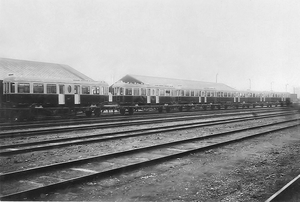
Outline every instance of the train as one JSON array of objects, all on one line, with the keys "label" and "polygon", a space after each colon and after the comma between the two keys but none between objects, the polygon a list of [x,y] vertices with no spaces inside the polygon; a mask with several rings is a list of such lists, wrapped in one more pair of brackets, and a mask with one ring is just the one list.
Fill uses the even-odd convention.
[{"label": "train", "polygon": [[[146,111],[155,110],[161,113],[164,111],[169,112],[175,110],[179,111],[196,109],[211,110],[217,109],[261,107],[284,106],[291,106],[290,94],[286,92],[262,91],[239,91],[224,85],[214,83],[162,78],[128,75],[124,77],[110,86],[104,81],[96,81],[69,79],[42,79],[31,77],[24,77],[8,76],[0,81],[0,114],[3,120],[10,121],[33,120],[39,117],[56,116],[67,116],[74,114],[82,113],[89,117],[93,115],[98,117],[104,110],[110,110],[117,111],[122,115],[128,114],[132,115],[137,111]],[[145,82],[141,81],[144,77],[152,82]]]}]

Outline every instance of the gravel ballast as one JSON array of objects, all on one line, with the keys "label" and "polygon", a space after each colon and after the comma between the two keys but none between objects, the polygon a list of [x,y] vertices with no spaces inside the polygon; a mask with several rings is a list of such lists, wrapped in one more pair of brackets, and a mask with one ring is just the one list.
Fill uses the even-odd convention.
[{"label": "gravel ballast", "polygon": [[300,127],[294,128],[266,135],[204,152],[197,153],[161,164],[101,180],[94,179],[94,181],[81,184],[51,193],[43,194],[34,200],[54,200],[65,201],[69,200],[82,201],[194,201],[243,201],[256,202],[265,200],[300,173]]}]

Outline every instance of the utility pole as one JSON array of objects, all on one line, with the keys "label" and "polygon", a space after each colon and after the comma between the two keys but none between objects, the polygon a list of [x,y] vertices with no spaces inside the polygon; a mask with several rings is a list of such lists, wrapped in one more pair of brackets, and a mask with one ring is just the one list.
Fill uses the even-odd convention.
[{"label": "utility pole", "polygon": [[249,90],[251,90],[251,79],[249,79],[250,86]]},{"label": "utility pole", "polygon": [[273,91],[272,86],[273,82],[271,82],[271,91]]}]

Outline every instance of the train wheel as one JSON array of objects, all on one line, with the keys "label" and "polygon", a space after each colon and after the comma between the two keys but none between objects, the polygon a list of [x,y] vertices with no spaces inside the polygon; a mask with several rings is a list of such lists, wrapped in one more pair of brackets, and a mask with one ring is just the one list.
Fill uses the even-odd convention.
[{"label": "train wheel", "polygon": [[134,113],[134,109],[133,108],[129,108],[128,113],[129,111],[129,115],[133,115]]},{"label": "train wheel", "polygon": [[92,113],[92,111],[85,111],[86,117],[91,117]]},{"label": "train wheel", "polygon": [[158,110],[159,113],[162,113],[163,112],[163,108],[161,107],[159,107]]},{"label": "train wheel", "polygon": [[170,107],[166,107],[166,111],[168,114],[171,110],[171,108]]},{"label": "train wheel", "polygon": [[100,108],[96,108],[94,111],[95,116],[99,117],[101,113],[101,112]]},{"label": "train wheel", "polygon": [[120,108],[120,113],[121,115],[125,115],[125,109],[123,107],[121,110]]}]

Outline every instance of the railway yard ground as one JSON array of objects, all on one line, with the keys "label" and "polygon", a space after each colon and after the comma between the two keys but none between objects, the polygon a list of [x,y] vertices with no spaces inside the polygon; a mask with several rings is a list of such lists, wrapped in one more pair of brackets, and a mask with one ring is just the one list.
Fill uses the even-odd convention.
[{"label": "railway yard ground", "polygon": [[[258,202],[266,200],[291,180],[300,174],[300,127],[298,118],[298,126],[274,132],[244,140],[189,154],[151,165],[145,166],[118,174],[99,179],[94,179],[66,186],[58,190],[46,192],[30,197],[19,198],[18,200],[63,201],[203,201],[207,202],[220,201]],[[300,117],[298,113],[291,116],[255,119],[239,122],[222,124],[167,132],[162,132],[146,135],[108,141],[72,145],[65,147],[39,151],[35,151],[1,157],[1,174],[13,171],[89,157],[98,154],[103,154],[144,147],[152,144],[165,143],[172,141],[198,137],[236,129],[283,121]],[[2,145],[27,141],[37,141],[44,139],[67,137],[74,137],[91,134],[119,131],[127,129],[148,128],[193,121],[188,121],[130,126],[112,129],[92,129],[84,131],[76,131],[43,136],[21,137],[14,139],[10,137],[3,139]],[[284,201],[300,201],[300,196],[296,189]]]}]

